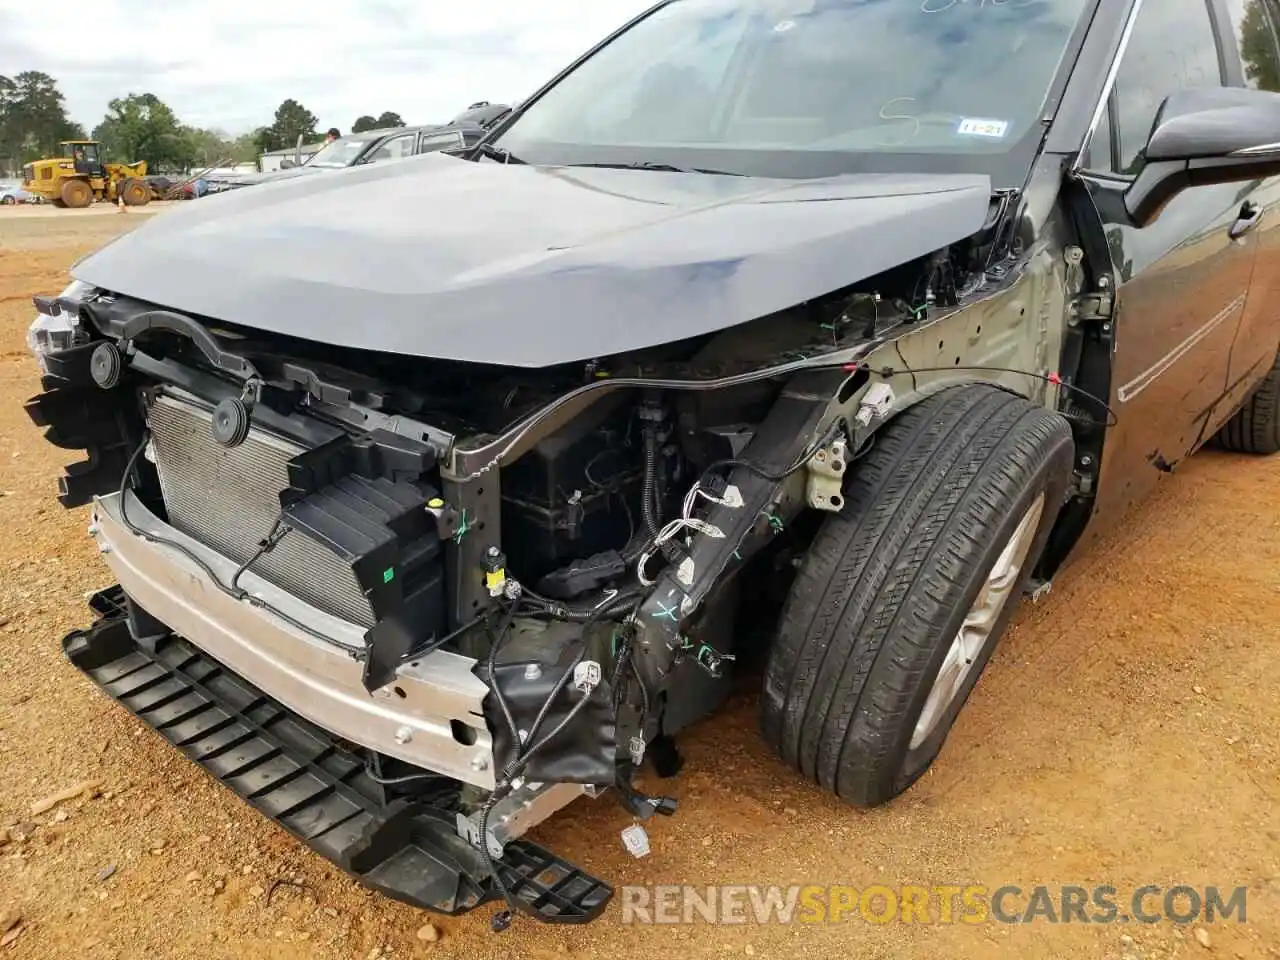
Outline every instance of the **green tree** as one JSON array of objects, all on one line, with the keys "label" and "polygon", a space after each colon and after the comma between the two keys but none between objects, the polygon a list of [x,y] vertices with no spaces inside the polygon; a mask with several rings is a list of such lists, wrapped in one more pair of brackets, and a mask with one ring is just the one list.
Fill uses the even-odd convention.
[{"label": "green tree", "polygon": [[280,144],[273,128],[269,126],[258,127],[250,136],[257,155],[279,149]]},{"label": "green tree", "polygon": [[[189,144],[193,165],[200,168],[206,168],[210,166],[241,161],[236,159],[237,155],[243,152],[229,134],[221,130],[184,127],[182,131]],[[249,160],[256,156],[251,146]]]},{"label": "green tree", "polygon": [[260,153],[256,140],[256,132],[251,132],[236,138],[231,142],[231,159],[233,163],[251,163],[256,162]]},{"label": "green tree", "polygon": [[11,124],[10,115],[12,96],[15,86],[14,82],[4,75],[0,75],[0,174],[11,174],[20,153],[18,132]]},{"label": "green tree", "polygon": [[173,111],[152,93],[131,94],[109,101],[107,115],[94,131],[94,138],[101,141],[104,158],[124,162],[146,161],[151,172],[163,169],[185,169],[195,162],[197,149],[188,131],[180,125]]},{"label": "green tree", "polygon": [[280,149],[293,146],[301,134],[305,142],[312,141],[317,137],[316,130],[318,118],[297,101],[292,99],[286,99],[277,109],[271,129],[275,146],[270,149]]},{"label": "green tree", "polygon": [[[1240,27],[1241,39],[1241,54],[1247,79],[1258,89],[1280,92],[1280,64],[1263,0],[1250,0]],[[1280,13],[1280,5],[1271,0],[1272,17]]]},{"label": "green tree", "polygon": [[68,118],[63,97],[52,77],[40,71],[23,71],[11,77],[0,77],[0,165],[14,165],[44,156],[53,156],[61,140],[85,138],[83,129]]},{"label": "green tree", "polygon": [[363,115],[356,120],[352,127],[352,133],[359,133],[371,130],[406,126],[405,122],[398,113],[386,111],[376,117],[369,115]]}]

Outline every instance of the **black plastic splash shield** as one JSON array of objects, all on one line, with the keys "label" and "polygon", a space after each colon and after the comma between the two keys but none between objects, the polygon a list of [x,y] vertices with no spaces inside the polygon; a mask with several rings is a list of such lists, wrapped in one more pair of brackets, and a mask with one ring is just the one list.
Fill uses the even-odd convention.
[{"label": "black plastic splash shield", "polygon": [[[62,643],[69,659],[112,697],[150,725],[179,750],[269,818],[366,885],[394,899],[435,912],[458,915],[501,897],[478,849],[457,836],[456,812],[446,803],[396,801],[385,804],[381,788],[367,776],[362,760],[322,729],[296,715],[181,638],[170,634],[152,644],[135,642],[127,626],[125,593],[115,586],[93,596],[89,604],[100,617],[90,629],[71,632]],[[508,843],[498,868],[521,909],[548,923],[588,923],[601,913],[611,897],[613,888],[534,844],[519,839]]]}]

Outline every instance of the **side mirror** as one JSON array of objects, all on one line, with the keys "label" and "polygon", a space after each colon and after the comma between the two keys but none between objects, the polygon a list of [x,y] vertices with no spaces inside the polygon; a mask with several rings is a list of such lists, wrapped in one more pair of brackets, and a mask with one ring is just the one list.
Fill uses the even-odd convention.
[{"label": "side mirror", "polygon": [[280,165],[280,169],[289,169],[294,167],[297,165],[293,158],[282,158]]},{"label": "side mirror", "polygon": [[1250,181],[1280,175],[1280,94],[1258,90],[1219,87],[1186,89],[1166,97],[1155,118],[1136,179],[1124,195],[1124,205],[1131,221],[1140,227],[1150,224],[1173,197],[1188,187]]}]

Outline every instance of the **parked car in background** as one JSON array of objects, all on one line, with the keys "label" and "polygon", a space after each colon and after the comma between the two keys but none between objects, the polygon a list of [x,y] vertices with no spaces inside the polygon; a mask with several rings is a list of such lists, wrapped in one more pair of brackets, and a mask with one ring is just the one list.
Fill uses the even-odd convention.
[{"label": "parked car in background", "polygon": [[479,101],[472,104],[464,111],[451,120],[450,125],[459,125],[474,124],[487,128],[492,126],[512,112],[513,106],[504,104],[494,104],[487,101]]},{"label": "parked car in background", "polygon": [[38,195],[25,190],[18,186],[0,186],[0,205],[10,205],[42,202],[42,198]]},{"label": "parked car in background", "polygon": [[450,123],[377,129],[341,137],[327,144],[303,163],[267,173],[254,173],[208,178],[209,193],[215,193],[237,188],[288,179],[365,164],[435,152],[461,152],[475,145],[485,133],[489,124],[505,115],[510,109],[504,106],[482,103],[474,105]]}]

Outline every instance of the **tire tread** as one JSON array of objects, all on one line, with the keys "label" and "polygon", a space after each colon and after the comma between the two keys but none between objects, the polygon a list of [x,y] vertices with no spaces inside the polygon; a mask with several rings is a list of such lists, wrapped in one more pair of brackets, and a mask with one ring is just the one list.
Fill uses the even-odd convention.
[{"label": "tire tread", "polygon": [[828,518],[815,538],[782,612],[766,676],[761,718],[763,734],[784,760],[826,788],[854,803],[874,804],[893,791],[891,765],[902,750],[904,716],[919,688],[939,639],[938,624],[949,620],[966,575],[1031,478],[1051,459],[1070,467],[1071,434],[1065,420],[1017,396],[986,384],[948,388],[901,414],[878,434],[875,445],[848,474],[845,510]]}]

